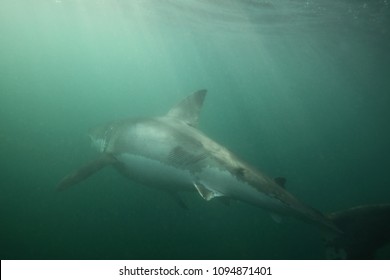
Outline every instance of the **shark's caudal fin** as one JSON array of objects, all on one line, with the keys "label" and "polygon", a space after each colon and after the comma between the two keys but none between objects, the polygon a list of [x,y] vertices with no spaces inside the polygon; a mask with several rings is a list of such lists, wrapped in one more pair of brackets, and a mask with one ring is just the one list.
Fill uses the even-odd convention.
[{"label": "shark's caudal fin", "polygon": [[65,177],[61,180],[57,187],[57,190],[60,191],[64,190],[71,186],[76,184],[86,179],[106,166],[114,163],[115,159],[111,156],[107,154],[103,154],[102,156],[86,164]]},{"label": "shark's caudal fin", "polygon": [[179,119],[184,122],[191,126],[196,127],[198,126],[199,115],[207,90],[200,90],[193,93],[181,101],[170,110],[166,116],[174,118]]},{"label": "shark's caudal fin", "polygon": [[328,215],[335,225],[343,231],[343,234],[326,239],[327,258],[332,259],[373,259],[377,250],[390,242],[390,204],[381,204],[377,205],[368,205],[356,207],[349,209],[332,213]]}]

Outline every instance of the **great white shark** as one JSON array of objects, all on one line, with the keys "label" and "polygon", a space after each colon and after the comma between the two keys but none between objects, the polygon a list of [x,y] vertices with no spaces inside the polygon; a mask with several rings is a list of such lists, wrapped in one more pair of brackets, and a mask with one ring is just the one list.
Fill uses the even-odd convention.
[{"label": "great white shark", "polygon": [[[328,243],[330,247],[341,246],[337,242],[341,237],[350,234],[352,238],[355,228],[345,230],[344,224],[339,222],[342,214],[325,215],[314,208],[300,201],[285,188],[285,179],[281,177],[271,178],[240,158],[223,146],[213,140],[197,129],[201,109],[207,90],[199,90],[188,96],[169,110],[167,114],[159,117],[127,119],[112,122],[91,130],[89,134],[93,144],[101,154],[98,158],[88,163],[62,179],[58,186],[58,190],[63,190],[82,181],[106,166],[111,165],[127,177],[144,185],[164,190],[171,194],[182,207],[187,207],[178,195],[182,191],[194,191],[207,201],[214,199],[228,199],[237,200],[254,205],[269,211],[277,221],[279,216],[291,216],[303,221],[317,226],[324,231],[333,236]],[[386,205],[381,211],[389,223],[390,206]],[[351,210],[348,217],[355,217],[355,212]],[[375,206],[370,206],[366,212],[370,212]]]}]

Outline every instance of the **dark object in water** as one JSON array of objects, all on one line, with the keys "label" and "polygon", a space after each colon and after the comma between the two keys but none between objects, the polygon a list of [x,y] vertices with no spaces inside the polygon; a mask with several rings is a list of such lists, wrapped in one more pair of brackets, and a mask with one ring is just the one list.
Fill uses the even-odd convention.
[{"label": "dark object in water", "polygon": [[327,258],[332,259],[375,259],[375,255],[376,251],[390,242],[390,204],[379,204],[377,205],[368,205],[360,206],[341,211],[335,212],[328,215],[335,225],[343,231],[342,235],[333,236],[332,238],[327,238],[326,242],[327,254]]}]

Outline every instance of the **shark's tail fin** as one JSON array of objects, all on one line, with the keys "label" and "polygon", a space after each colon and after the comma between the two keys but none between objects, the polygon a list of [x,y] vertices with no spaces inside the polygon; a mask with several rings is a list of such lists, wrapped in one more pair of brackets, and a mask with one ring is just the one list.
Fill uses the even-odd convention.
[{"label": "shark's tail fin", "polygon": [[375,258],[375,251],[390,242],[390,204],[380,204],[378,205],[368,205],[356,207],[349,209],[332,213],[328,215],[335,225],[343,231],[343,234],[326,238],[327,258],[334,259],[371,259]]}]

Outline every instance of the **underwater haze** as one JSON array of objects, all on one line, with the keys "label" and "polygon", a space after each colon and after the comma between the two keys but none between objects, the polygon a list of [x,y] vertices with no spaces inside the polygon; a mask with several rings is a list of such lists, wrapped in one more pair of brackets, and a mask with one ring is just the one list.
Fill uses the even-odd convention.
[{"label": "underwater haze", "polygon": [[[315,227],[287,217],[280,223],[274,222],[267,211],[235,201],[228,206],[213,200],[206,202],[196,192],[183,195],[189,210],[183,210],[166,194],[130,181],[110,167],[66,191],[57,193],[56,184],[69,172],[97,157],[86,133],[91,128],[120,118],[163,115],[177,102],[192,92],[205,88],[208,92],[200,117],[200,130],[270,176],[287,178],[286,188],[299,199],[325,213],[361,205],[390,202],[390,54],[390,2],[386,0],[365,1],[357,0],[268,0],[0,0],[0,223],[0,259],[324,259],[325,255],[321,234]],[[390,245],[378,251],[377,258],[390,259]]]}]

